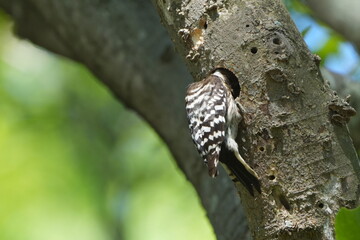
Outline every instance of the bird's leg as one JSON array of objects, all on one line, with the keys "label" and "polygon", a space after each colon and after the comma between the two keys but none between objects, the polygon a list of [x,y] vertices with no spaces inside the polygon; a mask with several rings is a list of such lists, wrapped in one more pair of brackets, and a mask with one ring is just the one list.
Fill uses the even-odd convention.
[{"label": "bird's leg", "polygon": [[234,151],[234,153],[236,157],[240,162],[246,169],[248,172],[252,174],[252,175],[258,179],[259,179],[259,178],[256,172],[247,164],[238,151]]},{"label": "bird's leg", "polygon": [[[246,169],[249,172],[255,177],[258,179],[259,179],[258,175],[256,173],[245,161],[242,157],[237,149],[239,148],[233,148],[234,153],[236,157],[240,162]],[[238,96],[235,100],[237,108],[238,108],[239,114],[240,116],[239,121],[240,123],[243,118],[242,114],[245,112],[245,111],[243,107],[239,101],[239,97]]]}]

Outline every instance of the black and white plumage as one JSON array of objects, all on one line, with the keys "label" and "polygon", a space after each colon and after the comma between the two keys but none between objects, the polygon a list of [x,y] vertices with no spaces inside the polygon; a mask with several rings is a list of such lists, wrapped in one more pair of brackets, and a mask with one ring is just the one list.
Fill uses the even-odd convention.
[{"label": "black and white plumage", "polygon": [[222,69],[218,69],[209,76],[201,81],[190,84],[188,88],[185,100],[190,132],[197,149],[208,167],[209,175],[215,178],[218,174],[217,166],[220,160],[249,191],[253,196],[253,186],[260,192],[260,184],[257,175],[241,156],[238,150],[238,145],[235,140],[238,132],[238,126],[242,118],[240,112],[233,95],[229,80]]}]

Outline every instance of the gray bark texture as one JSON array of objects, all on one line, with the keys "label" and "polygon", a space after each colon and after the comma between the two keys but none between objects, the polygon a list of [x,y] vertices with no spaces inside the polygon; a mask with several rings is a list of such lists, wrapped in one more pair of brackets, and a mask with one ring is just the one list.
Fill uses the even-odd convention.
[{"label": "gray bark texture", "polygon": [[217,67],[225,68],[233,72],[237,77],[241,87],[240,101],[244,120],[239,133],[241,137],[240,144],[245,146],[247,159],[261,178],[263,192],[254,198],[248,195],[241,185],[237,185],[242,202],[246,210],[250,228],[254,239],[334,239],[334,219],[336,213],[341,206],[354,207],[358,204],[359,194],[359,163],[345,124],[354,112],[345,101],[334,94],[322,77],[319,68],[319,58],[310,53],[295,26],[280,1],[261,0],[223,1],[212,3],[200,1],[178,1],[156,0],[158,11],[177,49],[186,61],[188,67],[195,80],[201,80]]},{"label": "gray bark texture", "polygon": [[360,32],[358,27],[360,23],[360,14],[359,16],[360,8],[360,1],[356,0],[344,0],[340,1],[336,0],[305,0],[306,4],[310,7],[316,17],[327,24],[332,28],[342,35],[348,40],[355,44],[358,50],[360,47]]},{"label": "gray bark texture", "polygon": [[[164,0],[156,3],[178,51],[184,58],[194,78],[200,80],[216,67],[226,67],[235,73],[242,87],[241,102],[244,108],[244,118],[241,135],[246,139],[245,145],[249,156],[246,160],[251,164],[261,177],[263,193],[252,199],[241,186],[237,186],[247,213],[251,232],[255,239],[333,239],[334,216],[341,206],[352,208],[358,204],[359,168],[358,161],[345,125],[340,121],[331,121],[334,115],[346,116],[347,112],[342,101],[334,96],[322,79],[316,64],[317,59],[309,53],[283,6],[277,1],[220,1],[216,4],[196,0],[190,1],[172,1]],[[65,1],[49,0],[0,0],[0,6],[14,18],[17,35],[49,50],[83,63],[125,104],[139,113],[158,133],[168,145],[178,164],[195,188],[213,226],[218,239],[248,239],[245,217],[233,184],[222,170],[217,180],[210,179],[191,141],[187,128],[183,99],[186,86],[191,82],[191,78],[174,52],[166,34],[159,25],[159,20],[148,1],[137,0],[107,1],[93,0]],[[337,109],[336,114],[329,109],[330,104]]]}]

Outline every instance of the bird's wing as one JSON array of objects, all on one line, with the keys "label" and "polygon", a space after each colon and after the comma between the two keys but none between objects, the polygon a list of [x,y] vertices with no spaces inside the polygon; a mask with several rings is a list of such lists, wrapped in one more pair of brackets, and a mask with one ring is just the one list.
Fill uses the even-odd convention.
[{"label": "bird's wing", "polygon": [[219,156],[221,149],[221,145],[224,140],[225,136],[227,101],[228,91],[221,79],[217,76],[212,75],[207,78],[199,82],[191,84],[188,88],[186,98],[185,97],[187,115],[192,138],[199,152],[208,166],[209,170],[209,174],[214,178],[217,174],[217,167],[219,160]]}]

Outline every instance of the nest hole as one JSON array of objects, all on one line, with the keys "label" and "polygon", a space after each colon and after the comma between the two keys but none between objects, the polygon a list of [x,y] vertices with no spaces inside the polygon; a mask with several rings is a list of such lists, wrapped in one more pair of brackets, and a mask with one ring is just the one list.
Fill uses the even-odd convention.
[{"label": "nest hole", "polygon": [[225,68],[218,68],[213,71],[214,73],[217,69],[218,70],[227,77],[228,82],[231,87],[232,91],[232,95],[234,99],[238,97],[240,94],[241,88],[240,90],[240,85],[238,79],[235,74],[231,71]]},{"label": "nest hole", "polygon": [[324,209],[324,205],[321,201],[319,204],[318,202],[318,207],[322,209],[323,207]]}]

